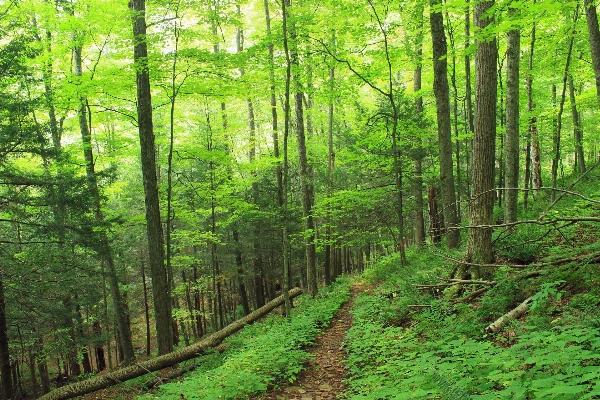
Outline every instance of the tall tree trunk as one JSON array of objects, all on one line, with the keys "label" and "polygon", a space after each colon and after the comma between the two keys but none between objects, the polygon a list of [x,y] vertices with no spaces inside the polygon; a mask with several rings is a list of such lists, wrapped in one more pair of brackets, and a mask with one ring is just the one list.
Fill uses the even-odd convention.
[{"label": "tall tree trunk", "polygon": [[446,237],[446,243],[449,248],[457,248],[460,244],[460,232],[457,228],[459,224],[457,213],[456,195],[453,170],[450,112],[449,89],[447,73],[447,47],[444,29],[443,14],[438,8],[441,4],[441,0],[431,0],[430,22],[433,47],[434,83],[434,91],[436,99],[436,108],[437,114],[440,167],[440,177],[444,209],[444,218],[448,225]]},{"label": "tall tree trunk", "polygon": [[[533,100],[533,60],[536,26],[534,22],[531,32],[531,39],[529,48],[528,65],[526,84],[528,104],[527,106],[528,112],[531,116],[529,120],[528,135],[526,154],[525,175],[525,181],[524,188],[525,188],[523,204],[526,211],[528,208],[529,189],[534,187],[535,166],[534,155],[534,148],[537,148],[537,153],[538,177],[541,188],[541,172],[539,169],[539,145],[537,129],[537,118],[532,114],[535,108],[535,104]],[[533,145],[535,140],[536,146]]]},{"label": "tall tree trunk", "polygon": [[[416,155],[413,161],[413,166],[415,205],[415,241],[417,246],[420,247],[424,245],[426,236],[425,232],[424,209],[423,182],[422,162],[423,158],[422,137],[418,138]],[[424,5],[419,5],[417,12],[417,25],[418,33],[416,41],[416,50],[413,91],[419,94],[422,88],[423,37],[423,19]],[[420,117],[424,111],[423,102],[423,96],[418,94],[415,100],[415,113]]]},{"label": "tall tree trunk", "polygon": [[[169,293],[174,293],[175,287],[172,264],[172,243],[171,236],[173,229],[172,223],[174,214],[172,197],[173,185],[172,179],[173,171],[174,138],[175,134],[175,109],[179,88],[177,84],[177,69],[180,29],[178,26],[179,12],[179,2],[175,2],[175,18],[173,26],[174,47],[173,52],[173,58],[171,66],[171,84],[169,97],[170,101],[169,120],[169,142],[167,168],[167,210],[165,242],[165,246],[166,252],[165,257],[167,280],[169,289]],[[172,319],[173,346],[177,346],[179,342],[179,332],[177,318]],[[172,309],[178,308],[178,300],[176,295],[172,295],[171,300],[171,305]]]},{"label": "tall tree trunk", "polygon": [[[461,204],[462,192],[461,188],[462,184],[461,173],[460,143],[458,121],[458,105],[459,99],[457,83],[456,60],[456,52],[453,51],[451,57],[451,75],[450,73],[453,98],[452,101],[452,128],[454,132],[455,139],[456,159],[456,193],[457,205],[456,209],[457,215],[457,220],[461,221]],[[446,27],[451,48],[454,49],[455,47],[453,28],[451,24],[447,24]],[[450,20],[449,14],[446,13],[447,20]]]},{"label": "tall tree trunk", "polygon": [[[309,170],[304,120],[304,109],[303,104],[304,96],[298,70],[300,66],[297,45],[297,36],[295,23],[288,20],[288,24],[289,40],[291,45],[290,52],[290,60],[292,67],[292,79],[294,86],[294,99],[296,119],[296,127],[299,171],[305,234],[305,245],[307,276],[307,284],[309,293],[313,296],[317,293],[316,255],[315,234],[315,225],[312,213],[312,184]],[[288,8],[292,2],[288,2]]]},{"label": "tall tree trunk", "polygon": [[[556,119],[556,128],[553,137],[553,157],[551,174],[552,172],[552,200],[556,199],[556,192],[558,177],[558,170],[561,159],[561,146],[562,116],[566,99],[567,84],[573,48],[574,44],[575,34],[572,33],[570,38],[568,51],[562,78],[562,89],[558,113]],[[577,5],[574,12],[573,23],[573,31],[574,33],[579,14],[579,5]],[[555,98],[556,88],[557,87],[553,86],[553,98]]]},{"label": "tall tree trunk", "polygon": [[168,353],[173,349],[172,319],[170,294],[165,264],[165,255],[163,235],[160,212],[156,167],[156,155],[152,117],[152,109],[150,85],[148,66],[148,55],[146,37],[145,0],[131,0],[130,5],[133,11],[134,57],[136,68],[137,110],[143,181],[145,196],[148,247],[150,270],[151,270],[158,351],[160,355]]},{"label": "tall tree trunk", "polygon": [[[472,98],[471,71],[471,59],[470,52],[466,50],[470,49],[470,26],[471,22],[470,17],[470,8],[468,4],[465,9],[465,41],[464,45],[465,51],[464,59],[465,69],[465,113],[467,117],[468,127],[468,132],[472,134],[474,133],[474,120]],[[467,172],[467,185],[470,189],[468,171],[470,167],[468,159],[466,160]],[[469,140],[470,146],[472,149],[472,140]],[[470,195],[470,190],[467,190],[467,194]],[[466,0],[467,4],[470,0]],[[467,155],[470,153],[467,150]]]},{"label": "tall tree trunk", "polygon": [[599,105],[600,107],[600,31],[599,27],[595,0],[584,0],[589,40],[592,60],[595,78],[595,83]]},{"label": "tall tree trunk", "polygon": [[[519,168],[519,89],[520,85],[519,76],[520,48],[520,31],[516,29],[508,31],[507,66],[506,97],[506,124],[505,147],[505,189],[504,222],[511,223],[517,221],[518,186]],[[518,11],[513,8],[509,8],[509,16],[513,18],[517,16]]]},{"label": "tall tree trunk", "polygon": [[[128,327],[125,307],[120,291],[118,278],[112,250],[106,233],[103,229],[97,232],[97,252],[107,268],[108,278],[114,312],[120,339],[124,354],[124,364],[129,365],[135,361],[135,356],[132,343],[131,334]],[[91,195],[93,204],[95,221],[101,227],[104,223],[104,218],[101,207],[101,201],[95,169],[90,127],[88,117],[91,121],[91,115],[88,115],[87,99],[83,96],[79,96],[79,101],[78,120],[82,141],[84,157],[86,165],[86,176],[88,189]],[[82,46],[76,46],[73,53],[74,75],[78,77],[82,77]]]},{"label": "tall tree trunk", "polygon": [[586,172],[586,168],[584,156],[583,139],[583,134],[579,111],[577,109],[575,94],[575,90],[573,80],[573,76],[569,74],[568,82],[571,107],[573,122],[574,137],[575,147],[575,162],[578,172],[582,174]]},{"label": "tall tree trunk", "polygon": [[[481,227],[491,225],[493,221],[494,193],[495,149],[496,125],[497,75],[497,50],[495,38],[484,37],[477,40],[477,49],[475,57],[476,69],[476,99],[473,162],[473,197],[471,203],[471,226],[467,244],[466,261],[476,263],[491,263],[494,258],[492,247],[492,229]],[[484,31],[493,22],[493,17],[485,15],[494,4],[494,1],[481,1],[475,6],[474,15],[475,26]],[[481,275],[478,267],[472,267],[465,270],[458,269],[463,277],[470,273],[472,279],[478,279]]]},{"label": "tall tree trunk", "polygon": [[282,285],[284,302],[284,314],[289,318],[292,305],[290,296],[288,295],[290,286],[290,259],[291,255],[288,228],[289,230],[288,199],[289,176],[288,149],[288,143],[290,123],[290,96],[291,94],[292,64],[288,40],[288,22],[289,14],[287,10],[291,0],[282,0],[282,13],[283,19],[282,23],[283,33],[283,43],[286,60],[285,100],[284,107],[284,132],[283,145],[282,198],[282,216],[283,226],[282,230],[283,242],[283,281]]},{"label": "tall tree trunk", "polygon": [[13,387],[11,375],[11,365],[9,349],[9,340],[7,324],[6,307],[4,291],[3,275],[0,271],[0,371],[1,377],[3,398],[8,400],[13,398]]},{"label": "tall tree trunk", "polygon": [[[328,114],[328,173],[327,194],[330,199],[333,195],[334,191],[335,150],[334,145],[334,112],[335,90],[335,67],[331,66],[329,72],[330,94]],[[328,211],[327,239],[329,242],[326,246],[325,262],[324,267],[324,274],[325,284],[328,285],[332,283],[332,268],[334,263],[332,263],[332,255],[334,251],[333,230],[332,226],[333,222],[333,206],[330,204]],[[332,34],[332,44],[336,45],[335,30]]]}]

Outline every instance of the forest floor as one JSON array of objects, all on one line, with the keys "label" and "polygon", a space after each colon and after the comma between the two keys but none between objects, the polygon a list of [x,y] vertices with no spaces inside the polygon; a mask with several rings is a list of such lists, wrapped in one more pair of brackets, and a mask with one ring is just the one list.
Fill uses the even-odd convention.
[{"label": "forest floor", "polygon": [[346,387],[344,381],[347,377],[343,362],[346,356],[344,345],[345,334],[352,324],[352,316],[350,312],[357,294],[364,289],[358,282],[351,286],[351,298],[341,306],[332,319],[330,324],[317,338],[315,342],[308,350],[312,357],[305,364],[305,369],[301,371],[293,383],[284,383],[270,390],[267,394],[257,397],[251,397],[250,400],[318,400],[341,399]]}]

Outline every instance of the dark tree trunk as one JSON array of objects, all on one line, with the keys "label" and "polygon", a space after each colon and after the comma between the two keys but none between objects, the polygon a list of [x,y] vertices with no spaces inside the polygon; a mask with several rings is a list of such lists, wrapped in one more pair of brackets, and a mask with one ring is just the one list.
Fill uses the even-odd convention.
[{"label": "dark tree trunk", "polygon": [[573,120],[573,124],[575,147],[575,165],[578,172],[582,174],[586,172],[586,168],[585,164],[583,144],[583,132],[581,124],[580,115],[579,111],[577,109],[575,94],[575,90],[573,80],[573,76],[569,75],[568,81],[572,115]]},{"label": "dark tree trunk", "polygon": [[13,387],[11,375],[11,366],[9,350],[9,340],[7,324],[6,307],[2,275],[0,272],[0,371],[1,377],[3,398],[7,400],[12,399],[13,393]]},{"label": "dark tree trunk", "polygon": [[[517,28],[508,32],[507,67],[506,98],[506,124],[505,147],[505,189],[504,223],[511,223],[517,221],[518,184],[519,170],[519,88],[521,83],[519,79],[520,43],[520,32]],[[509,16],[513,17],[517,17],[517,11],[512,8],[509,11]]]},{"label": "dark tree trunk", "polygon": [[[431,32],[433,45],[434,89],[436,103],[440,166],[440,178],[442,191],[444,218],[448,226],[446,237],[446,243],[449,248],[457,248],[460,244],[460,232],[456,228],[459,224],[457,213],[456,195],[453,168],[450,111],[449,88],[447,73],[447,47],[444,29],[443,15],[441,11],[431,11],[430,18]],[[441,4],[441,0],[430,0],[431,7]]]},{"label": "dark tree trunk", "polygon": [[147,59],[148,55],[146,37],[145,0],[131,0],[130,5],[135,13],[133,17],[134,51],[134,59],[136,66],[137,110],[143,180],[145,196],[148,247],[150,270],[151,270],[158,351],[159,355],[171,352],[173,348],[173,337],[170,293],[165,265],[165,255],[163,235],[160,212],[156,167],[156,157],[152,116],[152,107],[149,75]]},{"label": "dark tree trunk", "polygon": [[[561,146],[562,124],[562,116],[566,99],[567,84],[571,60],[575,37],[575,28],[579,15],[579,6],[578,4],[574,12],[573,23],[573,32],[570,39],[565,66],[563,71],[561,96],[559,106],[558,113],[556,117],[556,122],[555,131],[553,137],[553,153],[552,168],[551,172],[552,176],[552,200],[556,199],[556,190],[558,183],[558,173],[559,165],[561,162]],[[553,85],[553,99],[556,99],[556,85]]]},{"label": "dark tree trunk", "polygon": [[584,0],[589,39],[592,61],[595,78],[595,83],[599,105],[600,105],[600,32],[595,1],[593,0]]},{"label": "dark tree trunk", "polygon": [[[125,308],[120,291],[118,278],[112,250],[107,236],[104,230],[100,230],[97,234],[97,246],[96,250],[107,267],[107,271],[109,284],[117,326],[122,343],[124,354],[125,364],[129,365],[135,361],[135,357],[130,332],[127,323]],[[95,220],[100,225],[104,224],[104,217],[101,208],[101,200],[95,170],[93,150],[90,127],[88,120],[92,116],[88,116],[87,99],[81,96],[78,116],[80,131],[82,139],[84,157],[86,165],[86,174],[88,189],[91,195],[93,203]],[[75,76],[82,76],[82,62],[81,47],[76,47],[73,52],[74,70]]]},{"label": "dark tree trunk", "polygon": [[[541,175],[539,153],[539,146],[537,128],[537,118],[533,114],[535,107],[533,99],[533,58],[535,42],[535,36],[536,28],[534,23],[531,32],[531,37],[528,60],[528,74],[526,83],[528,104],[527,108],[528,112],[531,116],[529,122],[527,148],[526,156],[525,175],[524,209],[528,210],[528,205],[529,189],[535,187],[534,184],[538,182],[541,188]],[[537,171],[539,182],[532,178],[536,175],[536,165],[533,154],[537,154]],[[537,148],[537,153],[533,151]]]},{"label": "dark tree trunk", "polygon": [[[425,241],[425,225],[423,212],[424,208],[423,183],[422,158],[424,152],[422,148],[422,140],[419,136],[418,141],[416,155],[413,160],[415,204],[415,242],[418,247],[424,246]],[[415,93],[419,93],[422,88],[422,71],[423,39],[423,7],[419,5],[417,13],[417,28],[419,33],[417,37],[414,77],[414,84],[413,88]],[[424,111],[422,94],[418,96],[415,100],[415,113],[420,116]]]},{"label": "dark tree trunk", "polygon": [[[471,203],[471,226],[467,243],[466,258],[468,262],[479,263],[492,263],[494,258],[492,247],[492,228],[482,226],[490,226],[493,221],[495,160],[496,116],[497,84],[497,50],[495,37],[477,40],[477,50],[475,58],[476,68],[476,95],[475,124],[472,174],[473,190],[473,197]],[[474,16],[475,26],[483,30],[493,23],[493,16],[484,16],[493,5],[494,1],[481,1],[475,7]],[[465,270],[459,269],[459,274],[463,276],[470,274],[472,279],[478,279],[481,275],[478,267],[472,267]]]},{"label": "dark tree trunk", "polygon": [[433,243],[437,244],[441,243],[443,232],[443,224],[442,215],[439,209],[437,198],[437,190],[434,186],[430,186],[428,193],[428,204],[430,223],[430,235]]}]

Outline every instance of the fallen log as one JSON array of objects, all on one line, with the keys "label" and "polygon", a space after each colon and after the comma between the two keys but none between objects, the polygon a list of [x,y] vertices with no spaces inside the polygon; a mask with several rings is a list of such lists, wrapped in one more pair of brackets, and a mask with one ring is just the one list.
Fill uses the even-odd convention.
[{"label": "fallen log", "polygon": [[[197,368],[202,362],[195,362],[184,366],[176,370],[169,372],[166,376],[162,376],[151,380],[143,385],[145,389],[149,390],[153,388],[158,385],[160,385],[172,380],[180,377],[186,373],[190,372]],[[215,351],[221,353],[225,351],[229,347],[227,343],[223,343],[218,346],[214,348]]]},{"label": "fallen log", "polygon": [[[197,343],[164,355],[123,368],[104,375],[100,375],[86,380],[58,388],[39,398],[39,400],[61,400],[76,397],[115,385],[140,376],[172,366],[176,364],[196,357],[203,354],[206,350],[217,346],[226,338],[240,330],[245,326],[259,319],[284,303],[284,296],[282,295],[243,318],[232,323],[221,330],[210,335]],[[290,299],[302,294],[301,288],[294,288],[289,293]]]},{"label": "fallen log", "polygon": [[530,302],[532,301],[532,297],[529,297],[518,306],[506,314],[499,318],[494,322],[485,328],[483,332],[490,333],[498,333],[511,321],[518,318],[527,312],[529,309]]}]

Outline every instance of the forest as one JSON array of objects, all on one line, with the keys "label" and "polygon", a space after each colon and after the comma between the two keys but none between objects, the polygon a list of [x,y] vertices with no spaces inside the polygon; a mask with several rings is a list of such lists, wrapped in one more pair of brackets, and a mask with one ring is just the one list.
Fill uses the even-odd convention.
[{"label": "forest", "polygon": [[[0,0],[0,383],[2,399],[71,398],[123,382],[141,398],[249,398],[297,377],[307,356],[304,350],[353,292],[353,326],[345,336],[347,399],[467,399],[600,398],[600,306],[598,225],[600,221],[600,33],[595,0],[129,0]],[[142,375],[176,365],[194,373],[194,378],[158,386],[163,378]],[[133,398],[131,393],[106,396]]]}]

